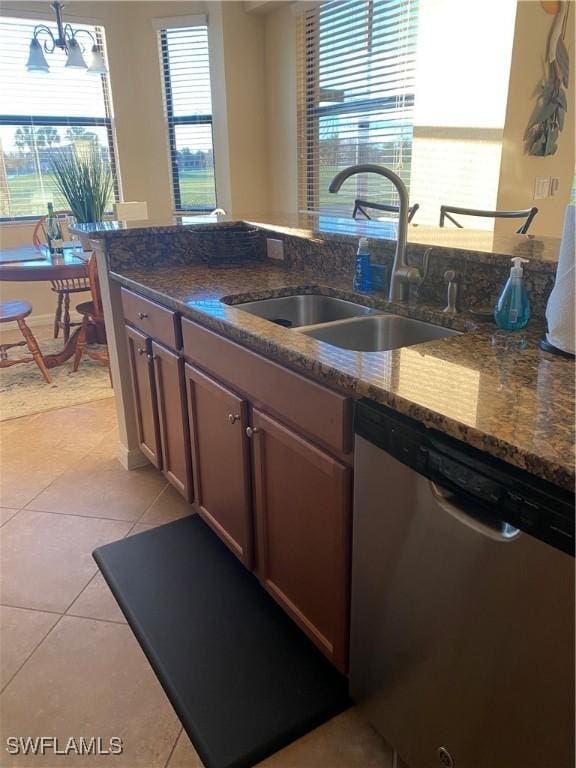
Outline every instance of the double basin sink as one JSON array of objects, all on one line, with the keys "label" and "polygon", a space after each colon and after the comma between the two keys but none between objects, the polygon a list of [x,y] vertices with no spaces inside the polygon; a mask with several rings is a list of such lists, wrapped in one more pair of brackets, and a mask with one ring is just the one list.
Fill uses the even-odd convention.
[{"label": "double basin sink", "polygon": [[268,320],[284,327],[293,328],[303,334],[343,349],[367,352],[391,350],[459,334],[459,332],[444,327],[381,311],[345,300],[318,294],[301,294],[234,305],[238,309]]}]

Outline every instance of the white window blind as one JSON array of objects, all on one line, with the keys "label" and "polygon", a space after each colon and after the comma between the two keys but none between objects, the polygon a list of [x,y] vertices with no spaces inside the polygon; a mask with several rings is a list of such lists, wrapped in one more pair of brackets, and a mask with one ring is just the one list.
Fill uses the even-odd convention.
[{"label": "white window blind", "polygon": [[165,104],[175,211],[206,211],[216,208],[216,200],[212,130],[212,110],[209,60],[208,31],[206,23],[182,28],[170,28],[159,31],[164,81]]},{"label": "white window blind", "polygon": [[332,0],[304,14],[300,21],[299,50],[299,128],[298,132],[300,167],[299,206],[303,210],[350,216],[356,199],[386,204],[398,204],[394,188],[386,179],[372,175],[358,175],[345,182],[337,196],[328,192],[329,183],[337,172],[353,164],[377,163],[395,170],[409,187],[411,163],[418,0]]},{"label": "white window blind", "polygon": [[[464,3],[460,0],[420,0],[417,48],[414,131],[411,178],[411,201],[420,204],[414,223],[438,226],[440,205],[444,204],[473,209],[496,210],[503,135],[505,121],[516,9],[516,0],[501,0],[482,3]],[[494,219],[456,216],[457,221],[468,228],[493,229]],[[504,223],[512,233],[520,225],[516,219]],[[528,198],[522,207],[529,208],[533,202]],[[490,41],[489,52],[486,47],[486,40]]]},{"label": "white window blind", "polygon": [[[53,202],[56,209],[65,209],[69,206],[56,189],[50,169],[50,159],[54,152],[70,152],[95,146],[115,169],[111,104],[108,80],[105,75],[89,75],[86,70],[65,69],[66,54],[59,50],[45,55],[51,70],[47,73],[28,72],[26,68],[30,42],[36,24],[46,22],[27,19],[1,18],[0,23],[0,174],[0,219],[43,215],[48,202]],[[104,50],[103,29],[92,26],[74,24],[75,28],[87,29],[95,35],[100,46]]]}]

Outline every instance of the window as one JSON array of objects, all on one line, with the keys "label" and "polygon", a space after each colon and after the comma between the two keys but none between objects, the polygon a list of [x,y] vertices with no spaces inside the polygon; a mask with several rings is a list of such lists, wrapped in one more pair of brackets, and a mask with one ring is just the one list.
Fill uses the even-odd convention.
[{"label": "window", "polygon": [[300,89],[304,102],[299,118],[300,202],[300,209],[350,216],[357,198],[388,204],[397,203],[394,187],[380,177],[364,175],[354,177],[345,183],[338,195],[328,193],[329,183],[337,172],[353,164],[364,163],[383,164],[396,171],[409,187],[411,165],[417,8],[417,0],[333,0],[305,14],[301,30],[301,74]]},{"label": "window", "polygon": [[[398,204],[391,184],[376,176],[358,175],[348,180],[336,196],[327,192],[330,181],[341,168],[360,163],[378,163],[393,169],[407,184],[411,203],[420,205],[413,223],[438,226],[441,203],[473,208],[496,209],[501,151],[515,19],[516,0],[503,0],[495,5],[446,0],[332,0],[306,13],[300,21],[299,65],[299,209],[351,217],[356,198],[386,204]],[[493,219],[461,219],[464,226],[493,228]],[[371,209],[370,218],[386,217]],[[485,40],[490,38],[490,54],[486,54]]]},{"label": "window", "polygon": [[[55,151],[70,152],[95,145],[114,169],[114,160],[111,104],[107,76],[87,74],[84,70],[65,69],[65,53],[57,51],[49,55],[50,73],[29,73],[26,68],[30,41],[35,26],[39,21],[4,18],[0,22],[0,70],[2,74],[0,86],[0,218],[36,217],[45,213],[48,202],[53,202],[56,209],[69,207],[56,189],[50,169],[50,157]],[[103,29],[75,24],[76,27],[90,30],[96,36],[103,51]]]},{"label": "window", "polygon": [[[497,3],[464,3],[460,0],[420,0],[417,48],[414,133],[411,179],[411,200],[421,205],[414,222],[438,227],[440,205],[447,204],[476,209],[494,210],[497,206],[503,131],[505,119],[517,0],[501,0]],[[494,219],[455,217],[463,226],[478,229],[494,229]],[[513,220],[508,223],[509,232],[514,232],[519,223]],[[487,55],[486,40],[490,40],[490,50]],[[532,202],[528,199],[523,207],[529,208]]]},{"label": "window", "polygon": [[164,91],[174,202],[175,211],[208,211],[216,208],[216,201],[212,131],[212,110],[207,25],[203,23],[195,26],[159,30],[164,81]]}]

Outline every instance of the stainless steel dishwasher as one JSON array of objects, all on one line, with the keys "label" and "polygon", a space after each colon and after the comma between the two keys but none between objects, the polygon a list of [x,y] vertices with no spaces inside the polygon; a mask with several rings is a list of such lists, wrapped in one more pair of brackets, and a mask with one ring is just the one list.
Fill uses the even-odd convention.
[{"label": "stainless steel dishwasher", "polygon": [[369,401],[359,402],[355,417],[356,442],[355,465],[350,692],[370,721],[411,768],[574,768],[574,496],[507,464]]}]

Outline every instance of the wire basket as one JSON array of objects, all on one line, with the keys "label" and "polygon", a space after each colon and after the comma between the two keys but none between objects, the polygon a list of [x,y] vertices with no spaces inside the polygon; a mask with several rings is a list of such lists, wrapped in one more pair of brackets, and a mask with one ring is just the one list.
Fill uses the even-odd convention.
[{"label": "wire basket", "polygon": [[193,240],[194,254],[211,267],[221,267],[232,266],[251,261],[259,260],[261,256],[261,233],[257,228],[245,223],[230,224],[222,223],[223,224],[203,226],[189,230]]}]

